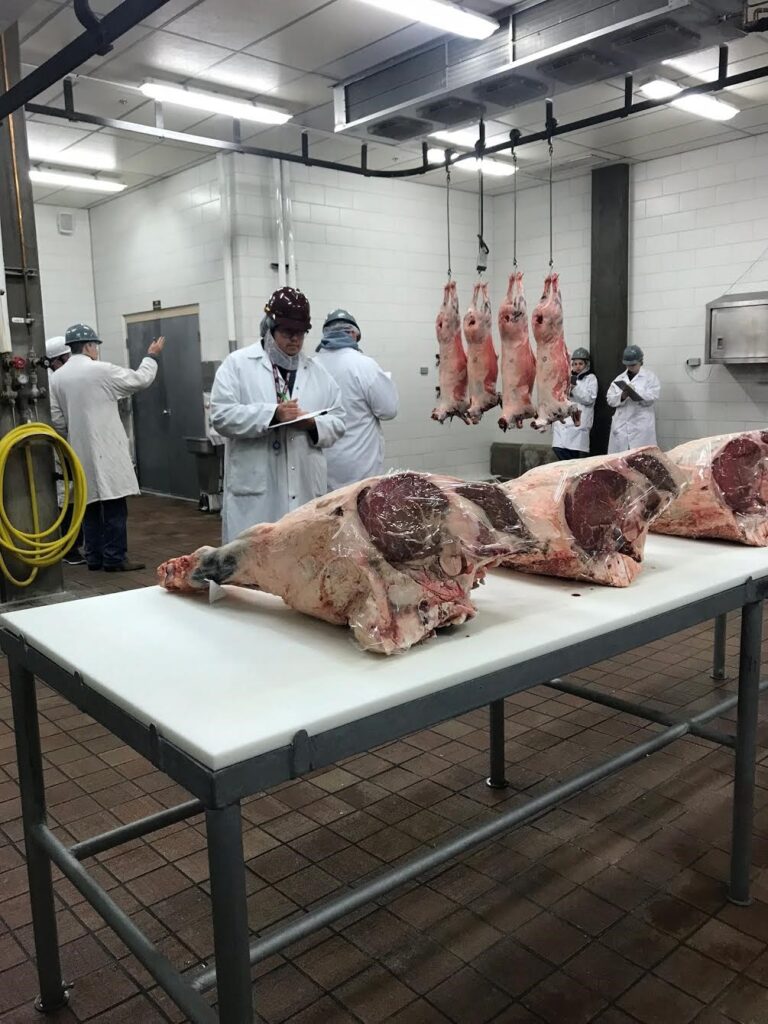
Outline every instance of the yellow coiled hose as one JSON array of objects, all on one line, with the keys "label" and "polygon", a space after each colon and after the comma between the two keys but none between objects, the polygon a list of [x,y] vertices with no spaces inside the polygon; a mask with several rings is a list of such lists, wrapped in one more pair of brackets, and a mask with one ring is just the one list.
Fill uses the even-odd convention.
[{"label": "yellow coiled hose", "polygon": [[[87,486],[83,468],[73,449],[52,427],[43,423],[30,423],[15,428],[0,439],[0,571],[16,587],[27,587],[35,580],[39,569],[52,566],[62,559],[76,541],[86,508]],[[64,482],[64,505],[56,521],[44,530],[40,529],[39,514],[31,442],[44,441],[52,444],[57,454]],[[4,504],[4,484],[6,467],[11,454],[18,446],[22,446],[27,475],[33,526],[32,532],[21,531],[11,522]],[[24,580],[17,579],[8,568],[4,556],[7,552],[32,570]],[[71,502],[73,507],[71,524],[65,534],[58,535]],[[74,483],[73,492],[70,496],[70,481]]]}]

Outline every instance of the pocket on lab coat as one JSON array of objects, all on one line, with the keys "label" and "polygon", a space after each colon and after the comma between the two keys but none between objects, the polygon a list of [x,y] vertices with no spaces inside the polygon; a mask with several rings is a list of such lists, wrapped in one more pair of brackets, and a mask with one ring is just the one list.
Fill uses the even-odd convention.
[{"label": "pocket on lab coat", "polygon": [[324,495],[327,491],[328,487],[327,470],[327,464],[325,456],[322,450],[315,448],[310,448],[310,481],[314,497],[318,497]]},{"label": "pocket on lab coat", "polygon": [[267,486],[266,445],[262,442],[230,440],[227,464],[227,489],[235,496],[264,494]]}]

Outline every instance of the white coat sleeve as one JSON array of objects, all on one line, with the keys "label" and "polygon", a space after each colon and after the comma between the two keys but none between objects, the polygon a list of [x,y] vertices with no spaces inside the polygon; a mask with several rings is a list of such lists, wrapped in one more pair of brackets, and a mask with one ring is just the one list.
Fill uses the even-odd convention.
[{"label": "white coat sleeve", "polygon": [[210,425],[216,433],[226,438],[255,438],[264,434],[270,426],[277,408],[277,402],[263,403],[242,403],[241,392],[238,372],[234,364],[226,359],[217,371],[213,383],[210,400]]},{"label": "white coat sleeve", "polygon": [[594,405],[597,397],[598,389],[598,382],[595,375],[591,374],[582,379],[577,381],[574,385],[571,392],[571,396],[573,400],[582,406],[586,407],[590,407]]},{"label": "white coat sleeve", "polygon": [[55,382],[52,378],[50,389],[50,407],[51,421],[54,428],[61,436],[66,436],[67,432],[67,426],[66,419],[60,404]]},{"label": "white coat sleeve", "polygon": [[372,412],[379,420],[392,420],[397,416],[399,405],[399,397],[397,388],[394,382],[384,371],[377,367],[369,382],[367,398]]},{"label": "white coat sleeve", "polygon": [[661,389],[660,382],[654,373],[649,371],[643,378],[637,377],[630,384],[640,397],[641,401],[637,404],[646,407],[650,406],[659,399]]},{"label": "white coat sleeve", "polygon": [[327,393],[328,401],[324,403],[329,410],[327,414],[316,418],[315,425],[317,436],[316,448],[329,448],[344,435],[346,429],[344,409],[342,403],[342,397],[340,388],[336,381],[327,374]]},{"label": "white coat sleeve", "polygon": [[616,408],[621,404],[622,396],[622,392],[618,387],[615,380],[613,381],[609,387],[606,395],[606,399],[609,406]]},{"label": "white coat sleeve", "polygon": [[136,393],[149,387],[153,382],[157,374],[158,366],[156,360],[150,357],[145,357],[136,370],[129,369],[115,365],[110,365],[109,374],[106,379],[107,387],[115,399],[127,398]]}]

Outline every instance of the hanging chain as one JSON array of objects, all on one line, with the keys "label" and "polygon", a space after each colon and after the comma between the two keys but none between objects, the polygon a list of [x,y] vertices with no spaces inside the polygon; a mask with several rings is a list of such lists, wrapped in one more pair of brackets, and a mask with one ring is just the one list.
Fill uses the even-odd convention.
[{"label": "hanging chain", "polygon": [[548,144],[549,156],[549,253],[550,251],[549,266],[551,271],[554,263],[553,256],[553,148],[551,138]]},{"label": "hanging chain", "polygon": [[486,271],[488,260],[489,248],[484,239],[484,177],[482,168],[478,168],[479,184],[479,212],[478,243],[477,272],[481,275]]},{"label": "hanging chain", "polygon": [[518,164],[516,152],[513,147],[511,154],[514,168],[513,211],[513,267],[517,269],[517,224],[518,202],[518,184],[517,180]]},{"label": "hanging chain", "polygon": [[451,220],[450,199],[451,177],[450,164],[447,156],[446,158],[446,215],[447,237],[447,257],[448,263],[447,274],[449,283],[452,279],[451,239]]}]

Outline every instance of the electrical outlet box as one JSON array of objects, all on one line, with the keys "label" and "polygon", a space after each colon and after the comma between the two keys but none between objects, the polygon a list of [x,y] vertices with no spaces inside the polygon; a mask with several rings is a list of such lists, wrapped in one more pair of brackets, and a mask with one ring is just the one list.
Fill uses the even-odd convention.
[{"label": "electrical outlet box", "polygon": [[423,366],[421,367],[420,368],[420,375],[425,376],[429,375],[428,374],[428,367],[424,366]]},{"label": "electrical outlet box", "polygon": [[693,368],[701,366],[702,360],[697,357],[691,357],[686,360],[686,366]]}]

